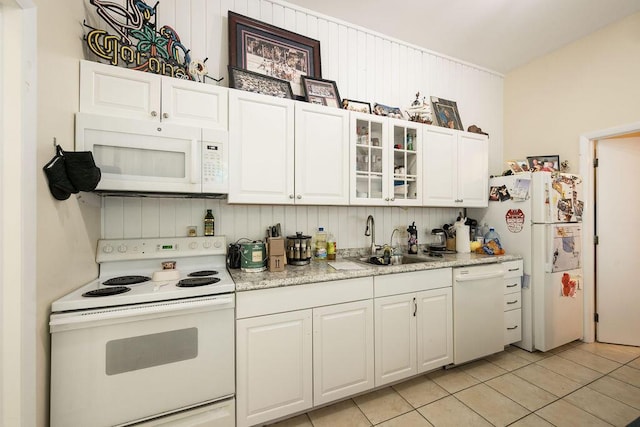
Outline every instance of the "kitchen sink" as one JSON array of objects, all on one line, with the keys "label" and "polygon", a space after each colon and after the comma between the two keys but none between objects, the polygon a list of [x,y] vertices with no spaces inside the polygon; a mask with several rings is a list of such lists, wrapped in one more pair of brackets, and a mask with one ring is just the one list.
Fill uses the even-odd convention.
[{"label": "kitchen sink", "polygon": [[441,258],[432,258],[416,256],[404,255],[396,255],[391,257],[389,264],[384,264],[384,257],[355,257],[350,259],[355,261],[375,265],[385,266],[392,265],[410,264],[419,263],[424,263],[428,262],[441,261]]}]

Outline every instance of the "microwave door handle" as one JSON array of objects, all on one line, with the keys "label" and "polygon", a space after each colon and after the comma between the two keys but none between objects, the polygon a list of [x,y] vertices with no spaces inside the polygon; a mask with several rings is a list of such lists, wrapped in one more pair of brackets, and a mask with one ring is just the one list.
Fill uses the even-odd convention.
[{"label": "microwave door handle", "polygon": [[191,144],[191,184],[197,184],[201,182],[201,154],[199,140],[195,139],[192,139]]}]

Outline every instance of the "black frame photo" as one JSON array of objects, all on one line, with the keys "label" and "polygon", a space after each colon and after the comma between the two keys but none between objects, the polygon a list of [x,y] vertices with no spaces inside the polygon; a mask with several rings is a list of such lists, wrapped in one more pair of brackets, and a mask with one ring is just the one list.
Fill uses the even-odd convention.
[{"label": "black frame photo", "polygon": [[384,104],[375,103],[373,110],[373,113],[377,115],[390,117],[393,118],[404,119],[404,115],[399,107],[394,107],[383,105]]},{"label": "black frame photo", "polygon": [[372,113],[371,104],[367,102],[358,101],[349,99],[342,99],[342,108],[347,110],[352,111],[371,114]]},{"label": "black frame photo", "polygon": [[229,76],[230,82],[229,87],[245,91],[269,95],[282,98],[293,99],[293,94],[290,82],[236,67],[229,66]]},{"label": "black frame photo", "polygon": [[431,96],[430,100],[432,105],[433,112],[438,126],[450,128],[452,129],[463,130],[463,128],[457,106],[457,102]]},{"label": "black frame photo", "polygon": [[339,108],[341,108],[342,104],[337,87],[336,82],[334,81],[314,78],[306,76],[302,76],[303,88],[304,88],[305,100],[310,103],[329,106]]},{"label": "black frame photo", "polygon": [[301,77],[306,76],[321,78],[320,47],[319,41],[283,29],[234,12],[228,11],[229,48],[229,65],[290,82],[294,94],[300,99],[304,94]]},{"label": "black frame photo", "polygon": [[547,155],[545,156],[533,156],[527,157],[527,161],[531,172],[545,171],[552,172],[556,172],[560,170],[560,161],[558,155]]}]

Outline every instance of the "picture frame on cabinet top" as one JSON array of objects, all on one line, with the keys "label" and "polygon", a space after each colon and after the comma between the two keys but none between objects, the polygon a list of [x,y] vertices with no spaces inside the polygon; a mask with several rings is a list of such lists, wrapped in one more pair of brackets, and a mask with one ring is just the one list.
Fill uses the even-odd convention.
[{"label": "picture frame on cabinet top", "polygon": [[245,91],[289,99],[293,99],[294,95],[289,81],[279,79],[269,76],[242,69],[235,67],[229,66],[229,87]]},{"label": "picture frame on cabinet top", "polygon": [[349,99],[342,99],[342,108],[347,110],[352,111],[371,114],[372,113],[371,104],[367,102],[358,101]]},{"label": "picture frame on cabinet top", "polygon": [[342,104],[335,81],[313,78],[306,76],[302,76],[303,85],[305,96],[305,100],[310,103],[334,107],[341,108]]},{"label": "picture frame on cabinet top", "polygon": [[531,172],[546,171],[550,172],[554,172],[559,170],[560,161],[558,155],[548,155],[546,156],[533,156],[527,157],[527,161]]},{"label": "picture frame on cabinet top", "polygon": [[456,102],[454,101],[448,100],[433,96],[430,97],[433,112],[438,126],[459,130],[463,130],[464,129],[462,125]]},{"label": "picture frame on cabinet top", "polygon": [[403,119],[405,118],[402,111],[399,107],[394,107],[383,105],[384,104],[374,103],[373,113],[377,115],[389,117],[394,118]]},{"label": "picture frame on cabinet top", "polygon": [[231,11],[228,11],[229,65],[257,73],[274,77],[289,81],[296,98],[301,99],[304,95],[302,76],[321,78],[320,42],[316,40]]}]

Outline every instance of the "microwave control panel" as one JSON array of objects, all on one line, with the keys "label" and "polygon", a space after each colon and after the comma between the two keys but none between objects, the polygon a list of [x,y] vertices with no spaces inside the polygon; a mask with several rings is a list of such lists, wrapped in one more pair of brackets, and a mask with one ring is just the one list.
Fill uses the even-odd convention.
[{"label": "microwave control panel", "polygon": [[205,130],[205,134],[202,143],[202,189],[203,193],[228,193],[228,158],[227,133],[211,132],[208,138]]}]

